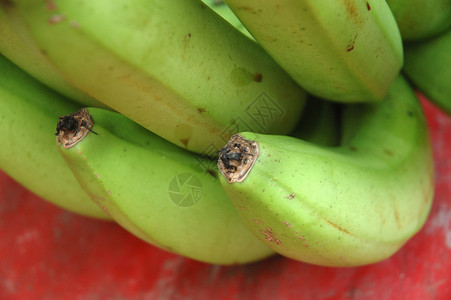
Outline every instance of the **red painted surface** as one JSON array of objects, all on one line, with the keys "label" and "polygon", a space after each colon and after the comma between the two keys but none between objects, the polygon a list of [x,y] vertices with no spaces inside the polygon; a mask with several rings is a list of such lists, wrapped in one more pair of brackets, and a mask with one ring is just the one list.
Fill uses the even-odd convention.
[{"label": "red painted surface", "polygon": [[423,101],[431,132],[436,163],[436,194],[431,214],[424,228],[396,254],[388,260],[370,266],[341,269],[320,267],[297,262],[278,256],[256,263],[242,266],[222,267],[201,263],[162,251],[135,238],[113,223],[91,220],[59,209],[30,193],[4,174],[0,172],[0,299],[224,299],[412,299],[451,299],[451,119],[427,102]]}]

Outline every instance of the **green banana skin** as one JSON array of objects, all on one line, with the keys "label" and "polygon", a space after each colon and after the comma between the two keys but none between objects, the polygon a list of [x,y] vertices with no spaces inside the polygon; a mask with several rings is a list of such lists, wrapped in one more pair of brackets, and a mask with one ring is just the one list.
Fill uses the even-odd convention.
[{"label": "green banana skin", "polygon": [[428,99],[439,107],[448,114],[451,115],[451,29],[444,33],[431,39],[426,40],[414,43],[405,43],[405,63],[403,69],[404,72],[413,83]]},{"label": "green banana skin", "polygon": [[[305,103],[306,94],[256,43],[245,36],[200,1],[196,0],[137,0],[131,6],[128,0],[106,1],[71,0],[56,2],[51,10],[40,0],[9,0],[2,5],[8,16],[18,22],[24,21],[29,35],[63,76],[75,86],[162,137],[181,147],[204,154],[206,149],[219,150],[233,133],[243,130],[271,133],[286,134],[293,129]],[[263,120],[249,113],[249,109],[258,109],[266,100],[276,112]]]},{"label": "green banana skin", "polygon": [[2,139],[2,145],[0,149],[0,168],[23,186],[42,198],[62,208],[81,215],[101,219],[110,219],[108,215],[92,202],[88,195],[84,192],[58,152],[58,148],[54,145],[55,141],[55,123],[60,115],[73,111],[79,106],[40,83],[0,54],[0,135]]},{"label": "green banana skin", "polygon": [[[433,161],[427,127],[421,107],[412,89],[402,77],[397,77],[386,99],[378,104],[346,105],[343,112],[343,123],[351,117],[360,118],[351,122],[359,126],[350,132],[346,142],[335,148],[318,146],[292,137],[249,133],[239,134],[245,139],[257,142],[259,150],[256,162],[249,161],[250,155],[241,161],[253,166],[248,170],[247,177],[238,177],[242,182],[229,183],[224,176],[220,176],[221,183],[246,224],[257,237],[278,253],[296,260],[324,266],[345,267],[371,264],[388,258],[404,245],[423,225],[429,213],[434,193]],[[220,159],[217,165],[223,174],[229,176],[228,171]],[[228,162],[237,166],[236,161]]]},{"label": "green banana skin", "polygon": [[386,0],[386,1],[390,7],[399,27],[401,35],[404,41],[416,41],[432,37],[445,31],[451,27],[451,0],[430,0],[426,1],[422,0]]},{"label": "green banana skin", "polygon": [[45,56],[36,49],[33,44],[26,41],[15,32],[10,24],[4,11],[0,9],[0,53],[35,78],[41,82],[72,100],[86,106],[93,106],[107,108],[107,106],[72,86],[62,77],[48,61]]},{"label": "green banana skin", "polygon": [[[216,264],[240,264],[259,260],[275,253],[255,238],[242,222],[216,177],[215,162],[203,161],[199,156],[174,145],[147,130],[120,114],[96,108],[87,108],[95,123],[91,129],[95,134],[88,131],[86,136],[70,148],[65,149],[64,144],[60,145],[60,152],[85,190],[90,194],[91,198],[101,206],[124,228],[143,240],[158,247],[199,261]],[[197,178],[202,186],[202,196],[194,205],[178,205],[170,199],[171,185],[178,174],[189,174]],[[186,193],[187,184],[180,190]],[[213,166],[209,171],[204,164]]]},{"label": "green banana skin", "polygon": [[202,1],[223,18],[226,20],[237,29],[250,38],[253,39],[251,35],[239,20],[236,16],[230,9],[227,5],[227,4],[222,1],[212,0],[202,0]]},{"label": "green banana skin", "polygon": [[392,82],[400,70],[403,62],[402,40],[394,18],[386,2],[378,0],[341,0],[337,1],[321,0],[278,0],[259,1],[255,0],[224,0],[256,40],[292,77],[300,85],[308,92],[320,98],[340,102],[380,102],[388,92]]}]

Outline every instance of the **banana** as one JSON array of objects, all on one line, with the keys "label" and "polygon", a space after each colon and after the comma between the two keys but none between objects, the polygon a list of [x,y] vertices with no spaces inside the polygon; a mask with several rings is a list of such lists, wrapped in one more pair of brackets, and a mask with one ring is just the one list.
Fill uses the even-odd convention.
[{"label": "banana", "polygon": [[203,262],[218,264],[239,264],[259,260],[275,253],[255,238],[242,222],[234,207],[219,183],[214,161],[207,161],[200,156],[185,150],[157,136],[121,114],[98,108],[88,108],[62,118],[58,125],[59,131],[58,140],[60,151],[82,186],[92,198],[96,202],[108,212],[118,224],[141,239],[160,248]]},{"label": "banana", "polygon": [[61,157],[55,144],[55,136],[51,133],[55,128],[55,123],[59,116],[79,108],[79,106],[58,94],[31,77],[0,54],[0,134],[2,141],[0,149],[0,168],[19,183],[37,195],[60,207],[79,214],[100,219],[110,219],[88,196],[80,186],[74,176]]},{"label": "banana", "polygon": [[447,32],[430,39],[418,42],[405,44],[405,63],[403,70],[407,76],[415,85],[427,98],[451,116],[451,28]]},{"label": "banana", "polygon": [[202,0],[202,1],[223,18],[226,20],[237,29],[250,38],[253,39],[251,35],[239,20],[236,16],[225,3],[221,0]]},{"label": "banana", "polygon": [[207,155],[218,151],[232,134],[244,130],[269,133],[286,134],[293,129],[305,103],[306,93],[255,43],[237,30],[199,0],[138,0],[131,3],[127,0],[110,1],[106,0],[70,0],[44,3],[39,0],[2,0],[3,8],[9,17],[17,23],[24,24],[21,31],[35,40],[39,48],[65,78],[75,86],[162,137],[186,149]]},{"label": "banana", "polygon": [[23,39],[15,32],[10,24],[4,11],[0,9],[0,53],[35,78],[46,85],[73,100],[84,105],[107,108],[107,106],[70,85],[65,79],[61,77],[45,57],[44,54],[39,52],[37,48]]},{"label": "banana", "polygon": [[293,137],[250,133],[241,133],[233,136],[227,145],[221,151],[218,166],[222,174],[220,181],[245,223],[260,240],[277,252],[293,259],[319,265],[339,267],[366,265],[386,259],[393,254],[422,227],[430,211],[434,190],[433,160],[427,125],[419,102],[409,84],[401,76],[396,78],[388,95],[380,104],[348,104],[343,109],[343,123],[355,117],[351,124],[358,126],[342,126],[348,131],[346,141],[338,147],[323,147]]},{"label": "banana", "polygon": [[399,27],[402,38],[406,41],[419,40],[429,38],[442,32],[451,26],[451,0],[430,0],[426,1],[422,0],[386,0],[391,9]]},{"label": "banana", "polygon": [[381,101],[388,92],[392,82],[400,70],[403,62],[402,40],[394,18],[386,2],[381,0],[339,0],[335,1],[323,0],[270,0],[266,1],[250,0],[224,0],[256,40],[291,76],[294,80],[308,92],[320,98],[341,102],[372,102]]}]

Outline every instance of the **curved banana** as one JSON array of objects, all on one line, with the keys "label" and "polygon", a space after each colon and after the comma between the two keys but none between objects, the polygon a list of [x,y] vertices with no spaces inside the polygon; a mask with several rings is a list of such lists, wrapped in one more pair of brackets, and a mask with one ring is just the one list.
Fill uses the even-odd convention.
[{"label": "curved banana", "polygon": [[217,179],[217,172],[214,161],[210,161],[176,146],[157,136],[120,114],[96,108],[88,108],[66,117],[59,123],[59,134],[58,138],[61,153],[83,187],[97,203],[107,211],[121,226],[138,237],[160,248],[200,261],[218,264],[241,264],[261,259],[275,253],[255,238],[243,223]]},{"label": "curved banana", "polygon": [[223,18],[229,22],[231,24],[237,29],[250,38],[253,39],[251,35],[231,10],[226,3],[221,0],[202,0],[202,1]]},{"label": "curved banana", "polygon": [[69,0],[56,2],[51,8],[43,4],[41,0],[10,0],[3,7],[9,17],[17,22],[24,21],[23,34],[31,36],[53,64],[72,84],[164,138],[186,149],[205,154],[219,150],[232,134],[244,130],[260,132],[284,134],[292,130],[303,108],[306,94],[255,42],[246,37],[199,0],[138,0],[131,3],[127,0]]},{"label": "curved banana", "polygon": [[424,39],[429,38],[442,32],[451,27],[451,0],[430,0],[426,1],[422,0],[386,0],[397,22],[403,40],[408,41]]},{"label": "curved banana", "polygon": [[74,110],[79,106],[53,91],[30,76],[0,54],[0,133],[2,144],[0,148],[0,168],[6,173],[35,194],[52,203],[67,210],[86,216],[103,219],[110,219],[97,205],[95,205],[81,187],[59,154],[55,144],[54,128],[59,116]]},{"label": "curved banana", "polygon": [[35,78],[46,85],[74,101],[84,105],[107,108],[107,106],[75,88],[59,75],[52,65],[47,60],[44,54],[39,52],[37,48],[23,39],[15,32],[10,24],[4,11],[0,9],[0,53]]},{"label": "curved banana", "polygon": [[386,99],[378,104],[345,105],[343,113],[343,122],[356,117],[351,123],[358,126],[345,126],[348,138],[340,147],[323,147],[290,137],[249,133],[236,134],[222,150],[218,165],[222,173],[221,183],[246,224],[260,240],[279,253],[293,259],[325,266],[356,266],[378,262],[392,255],[422,227],[429,213],[434,193],[433,163],[427,126],[420,104],[413,91],[402,77],[397,77]]},{"label": "curved banana", "polygon": [[403,70],[407,76],[415,85],[430,101],[434,103],[444,111],[451,115],[451,29],[446,32],[433,38],[419,42],[405,44],[405,62]]},{"label": "curved banana", "polygon": [[292,77],[300,85],[308,92],[320,98],[342,102],[362,102],[381,101],[387,93],[391,84],[401,68],[403,62],[401,37],[394,18],[386,2],[379,0],[302,0],[269,0],[265,1],[253,0],[224,0],[256,40]]}]

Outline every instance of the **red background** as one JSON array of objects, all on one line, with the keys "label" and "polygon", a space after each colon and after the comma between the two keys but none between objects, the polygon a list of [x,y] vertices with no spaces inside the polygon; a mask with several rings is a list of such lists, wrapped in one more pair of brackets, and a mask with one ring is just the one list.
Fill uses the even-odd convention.
[{"label": "red background", "polygon": [[352,268],[325,268],[302,263],[278,256],[256,263],[240,266],[223,267],[201,263],[162,251],[137,239],[113,223],[93,220],[70,213],[49,204],[20,186],[5,174],[0,172],[0,299],[196,299],[200,298],[221,299],[428,299],[451,299],[451,117],[447,116],[422,98],[430,128],[436,164],[436,193],[431,214],[424,228],[396,254],[388,260],[368,266]]}]

